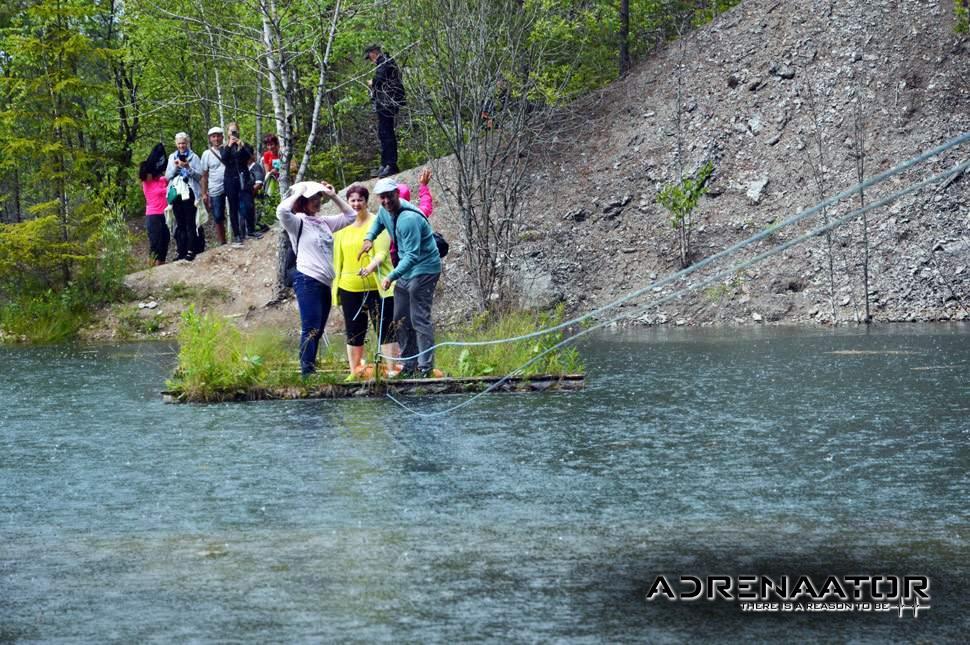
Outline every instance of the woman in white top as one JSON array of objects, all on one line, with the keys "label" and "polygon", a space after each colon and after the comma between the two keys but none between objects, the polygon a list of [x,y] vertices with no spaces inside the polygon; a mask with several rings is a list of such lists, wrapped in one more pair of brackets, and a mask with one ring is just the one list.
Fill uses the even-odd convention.
[{"label": "woman in white top", "polygon": [[[287,232],[297,256],[296,267],[293,277],[293,288],[297,299],[301,320],[301,336],[300,355],[301,371],[304,376],[314,373],[319,341],[324,331],[331,306],[331,285],[334,279],[333,256],[333,233],[354,222],[355,212],[336,192],[331,184],[312,182],[300,182],[292,186],[288,195],[277,208],[277,217]],[[341,215],[319,216],[324,197],[331,199],[341,210]]]}]

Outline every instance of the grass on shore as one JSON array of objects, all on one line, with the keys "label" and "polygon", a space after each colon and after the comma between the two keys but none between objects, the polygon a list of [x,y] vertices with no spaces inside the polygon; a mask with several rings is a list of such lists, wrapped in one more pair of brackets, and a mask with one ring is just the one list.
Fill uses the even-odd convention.
[{"label": "grass on shore", "polygon": [[[298,339],[288,339],[276,331],[243,332],[225,318],[214,314],[200,314],[191,306],[182,316],[178,365],[173,376],[167,383],[168,389],[197,401],[215,399],[219,393],[256,387],[307,387],[344,381],[348,374],[344,338],[338,336],[320,344],[316,374],[305,380],[301,377],[297,358]],[[501,376],[514,371],[563,339],[566,335],[561,331],[528,340],[473,348],[445,347],[436,351],[435,364],[447,376],[459,377],[480,376]],[[562,308],[547,313],[517,312],[499,317],[482,315],[465,327],[438,334],[437,340],[488,340],[522,335],[562,322]],[[526,376],[544,374],[559,375],[583,372],[583,364],[575,347],[566,347],[550,352],[521,372]],[[370,332],[365,356],[374,357],[376,341]]]}]

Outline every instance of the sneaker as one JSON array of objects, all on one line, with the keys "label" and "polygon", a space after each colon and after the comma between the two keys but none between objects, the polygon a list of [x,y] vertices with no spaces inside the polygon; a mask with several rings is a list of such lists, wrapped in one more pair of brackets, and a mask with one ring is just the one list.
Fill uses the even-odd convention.
[{"label": "sneaker", "polygon": [[424,368],[419,370],[419,378],[435,378],[434,368]]},{"label": "sneaker", "polygon": [[242,237],[239,237],[235,238],[232,244],[233,249],[234,248],[242,248],[243,246],[243,239]]},{"label": "sneaker", "polygon": [[260,239],[264,236],[261,233],[257,232],[248,232],[247,237],[254,239]]}]

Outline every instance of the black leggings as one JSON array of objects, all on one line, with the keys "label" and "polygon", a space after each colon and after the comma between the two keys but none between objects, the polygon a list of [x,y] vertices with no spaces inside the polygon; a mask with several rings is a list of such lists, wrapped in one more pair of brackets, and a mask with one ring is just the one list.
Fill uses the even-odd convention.
[{"label": "black leggings", "polygon": [[395,341],[392,331],[392,323],[394,307],[393,297],[389,297],[383,300],[383,318],[381,314],[382,302],[378,291],[353,292],[337,288],[345,321],[347,340],[347,345],[358,347],[364,345],[369,317],[376,331],[380,320],[380,339],[382,343],[387,344]]}]

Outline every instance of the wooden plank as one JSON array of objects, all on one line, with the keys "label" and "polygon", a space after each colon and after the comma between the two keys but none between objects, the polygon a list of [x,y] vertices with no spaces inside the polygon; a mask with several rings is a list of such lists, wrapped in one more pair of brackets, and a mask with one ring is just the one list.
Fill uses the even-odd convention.
[{"label": "wooden plank", "polygon": [[[481,377],[409,379],[395,379],[376,382],[372,380],[309,386],[253,387],[215,392],[204,398],[190,398],[182,393],[171,391],[162,391],[163,400],[168,403],[319,399],[382,397],[389,392],[395,395],[427,395],[473,393],[480,392],[504,379],[500,376],[481,376]],[[586,377],[582,374],[563,375],[538,375],[530,377],[518,376],[509,377],[492,391],[496,392],[519,392],[574,391],[583,389]]]}]

